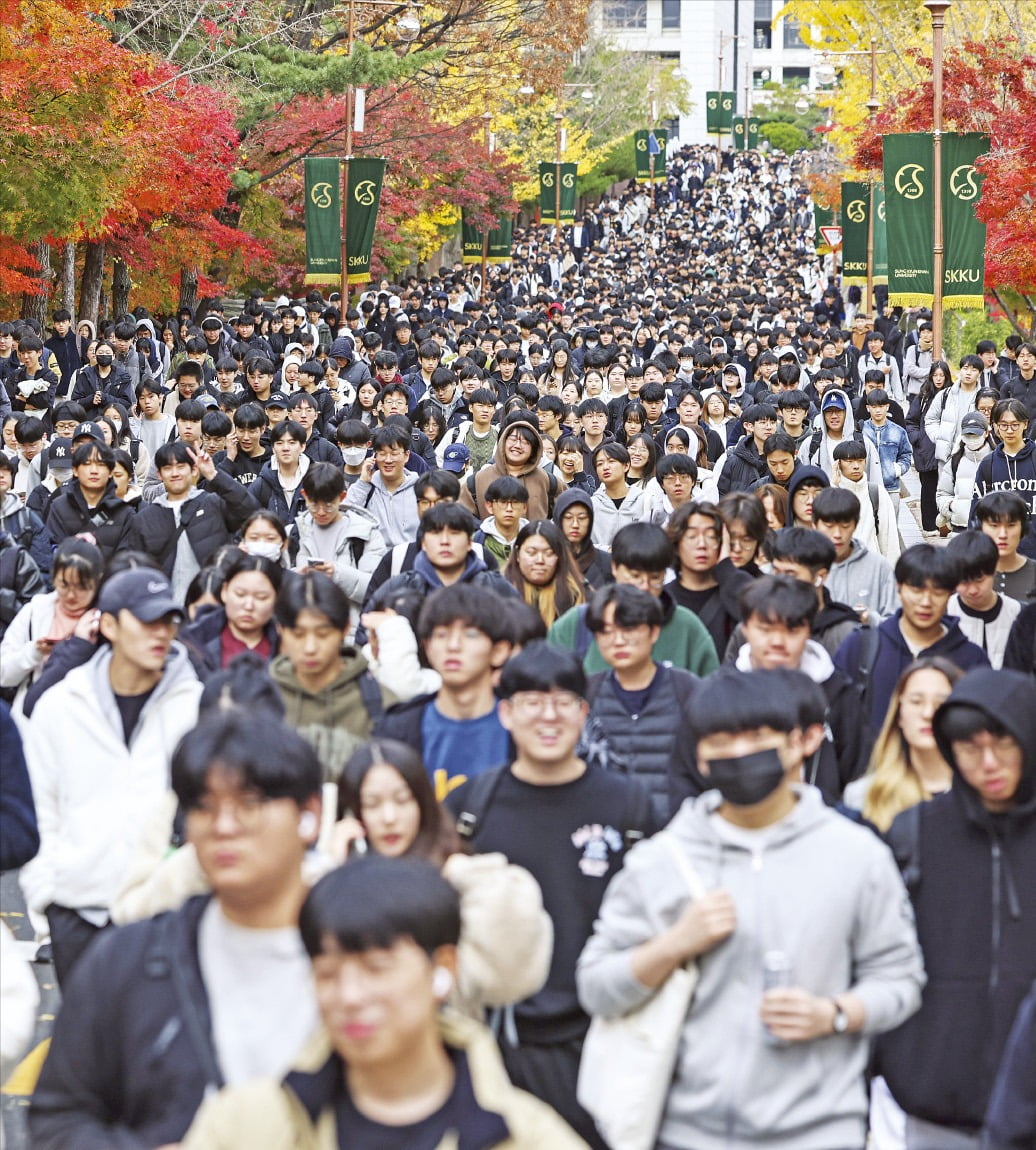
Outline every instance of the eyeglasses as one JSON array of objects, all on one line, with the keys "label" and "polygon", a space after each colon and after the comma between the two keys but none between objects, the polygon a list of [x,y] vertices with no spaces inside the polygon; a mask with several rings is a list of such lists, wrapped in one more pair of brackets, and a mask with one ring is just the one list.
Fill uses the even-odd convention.
[{"label": "eyeglasses", "polygon": [[609,641],[620,639],[627,641],[641,635],[650,625],[646,623],[629,625],[609,624],[603,626],[594,633],[599,644],[602,638]]},{"label": "eyeglasses", "polygon": [[306,502],[309,509],[320,511],[330,511],[340,507],[340,500],[312,500],[307,497]]},{"label": "eyeglasses", "polygon": [[996,761],[1001,765],[1010,761],[1019,751],[1019,746],[1016,740],[1010,736],[994,737],[986,733],[983,741],[979,742],[974,738],[968,741],[953,741],[953,749],[959,763],[963,766],[978,766],[985,761],[987,752],[991,752]]},{"label": "eyeglasses", "polygon": [[257,830],[263,823],[271,799],[254,792],[246,792],[223,800],[207,795],[201,797],[195,806],[191,807],[188,814],[204,828],[209,829],[217,822],[224,807],[228,807],[236,824],[247,833]]},{"label": "eyeglasses", "polygon": [[1001,421],[996,425],[1001,431],[1014,432],[1020,430],[1023,425],[1017,422],[1005,422]]},{"label": "eyeglasses", "polygon": [[510,703],[516,711],[528,716],[540,716],[547,712],[548,707],[552,707],[556,714],[562,717],[571,717],[579,711],[584,701],[581,697],[573,693],[564,691],[552,691],[548,692],[520,692],[511,696]]},{"label": "eyeglasses", "polygon": [[400,449],[382,449],[374,452],[374,458],[380,460],[385,460],[403,458],[407,455],[407,451]]}]

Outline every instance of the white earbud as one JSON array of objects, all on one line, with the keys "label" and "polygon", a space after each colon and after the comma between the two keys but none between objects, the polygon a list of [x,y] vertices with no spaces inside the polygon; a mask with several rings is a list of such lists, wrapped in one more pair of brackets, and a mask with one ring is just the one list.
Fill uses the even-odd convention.
[{"label": "white earbud", "polygon": [[313,811],[305,811],[300,815],[298,827],[300,837],[304,839],[308,839],[312,837],[318,828],[318,822],[317,817]]},{"label": "white earbud", "polygon": [[436,967],[433,976],[433,991],[437,998],[444,999],[447,997],[453,985],[453,977],[450,971],[443,967]]}]

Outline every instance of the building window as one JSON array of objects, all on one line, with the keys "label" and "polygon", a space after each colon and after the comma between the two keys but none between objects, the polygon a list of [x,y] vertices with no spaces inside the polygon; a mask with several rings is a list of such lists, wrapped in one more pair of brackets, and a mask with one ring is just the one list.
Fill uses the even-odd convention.
[{"label": "building window", "polygon": [[754,22],[770,24],[773,16],[772,4],[772,0],[755,0],[754,7]]},{"label": "building window", "polygon": [[602,23],[605,28],[620,30],[646,30],[647,24],[647,0],[602,0]]},{"label": "building window", "polygon": [[808,46],[802,38],[800,22],[789,17],[784,19],[783,24],[783,45],[785,49],[800,49]]},{"label": "building window", "polygon": [[769,24],[756,24],[754,28],[754,48],[757,50],[768,50],[771,46],[771,28]]},{"label": "building window", "polygon": [[809,68],[799,67],[783,67],[783,83],[789,87],[806,89],[809,85]]},{"label": "building window", "polygon": [[680,16],[681,0],[662,0],[661,26],[663,30],[678,30],[680,27]]},{"label": "building window", "polygon": [[752,78],[752,86],[756,89],[760,89],[771,80],[771,71],[767,68],[761,69],[753,69]]}]

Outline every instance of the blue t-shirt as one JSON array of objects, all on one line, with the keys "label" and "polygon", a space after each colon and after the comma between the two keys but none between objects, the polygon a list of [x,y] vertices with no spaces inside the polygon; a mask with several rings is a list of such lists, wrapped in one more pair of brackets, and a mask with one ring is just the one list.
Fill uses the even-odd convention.
[{"label": "blue t-shirt", "polygon": [[433,699],[425,706],[421,722],[423,757],[426,768],[434,783],[437,798],[440,802],[451,791],[479,773],[507,763],[511,760],[510,737],[497,718],[496,708],[479,718],[458,720],[446,717],[437,708]]}]

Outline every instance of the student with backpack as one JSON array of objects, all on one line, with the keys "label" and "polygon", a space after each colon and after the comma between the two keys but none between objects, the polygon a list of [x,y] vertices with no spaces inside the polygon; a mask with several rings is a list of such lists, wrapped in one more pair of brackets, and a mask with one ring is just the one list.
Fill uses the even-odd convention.
[{"label": "student with backpack", "polygon": [[330,463],[319,462],[312,464],[301,482],[307,510],[300,513],[296,521],[299,544],[294,567],[300,571],[317,571],[333,579],[345,592],[355,613],[363,605],[371,575],[387,551],[376,516],[362,508],[344,504],[345,482],[341,469]]},{"label": "student with backpack", "polygon": [[585,674],[574,655],[535,641],[505,663],[497,689],[500,721],[513,740],[514,749],[496,770],[486,772],[450,794],[446,804],[458,819],[458,829],[478,854],[498,851],[538,879],[554,928],[554,954],[544,990],[505,1010],[494,1022],[511,1082],[548,1103],[596,1150],[606,1147],[589,1116],[575,1100],[579,1061],[589,1019],[578,1002],[575,975],[580,952],[590,936],[609,880],[618,872],[631,845],[656,830],[648,795],[642,784],[617,772],[591,769],[576,751],[588,715]]},{"label": "student with backpack", "polygon": [[505,761],[510,753],[510,740],[497,715],[494,680],[511,650],[509,619],[496,594],[482,587],[458,584],[431,594],[421,611],[416,630],[428,664],[441,676],[441,686],[435,694],[422,694],[389,710],[377,724],[376,735],[405,742],[421,755],[440,800],[466,780]]},{"label": "student with backpack", "polygon": [[895,568],[895,578],[901,606],[895,614],[874,628],[864,628],[848,636],[835,656],[835,665],[857,684],[863,701],[863,723],[876,736],[885,717],[895,684],[905,667],[920,656],[944,656],[963,670],[990,666],[987,653],[966,638],[956,617],[947,615],[947,605],[960,580],[960,562],[945,549],[921,543],[904,550]]}]

